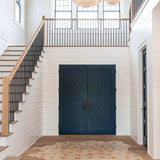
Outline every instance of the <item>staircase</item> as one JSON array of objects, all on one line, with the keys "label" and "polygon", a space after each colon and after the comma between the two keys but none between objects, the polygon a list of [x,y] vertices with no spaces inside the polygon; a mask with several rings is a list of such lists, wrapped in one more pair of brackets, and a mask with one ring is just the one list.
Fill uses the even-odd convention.
[{"label": "staircase", "polygon": [[[2,132],[2,96],[3,92],[2,87],[2,77],[8,77],[18,61],[20,57],[23,53],[26,47],[27,46],[9,46],[5,51],[3,55],[1,55],[0,60],[0,137],[7,137],[13,134],[12,129],[13,125],[19,122],[18,121],[16,118],[16,114],[20,114],[22,111],[20,107],[20,104],[25,102],[24,96],[28,94],[27,89],[28,87],[32,87],[31,82],[32,81],[34,80],[38,69],[44,55],[44,52],[40,50],[41,51],[34,51],[34,54],[39,56],[36,56],[37,60],[34,64],[29,65],[27,64],[28,69],[24,70],[25,65],[22,65],[21,69],[18,70],[18,76],[15,75],[11,82],[9,92],[10,96],[10,100],[13,98],[14,101],[10,101],[9,109],[9,134],[7,135],[3,135]],[[2,145],[0,148],[0,152],[9,147],[4,145],[6,144],[0,139],[0,144]],[[32,60],[31,60],[27,62],[32,62]]]},{"label": "staircase", "polygon": [[25,96],[29,94],[32,87],[32,81],[34,81],[37,73],[39,69],[40,65],[45,54],[43,50],[43,44],[44,38],[43,40],[44,32],[44,22],[43,19],[41,23],[39,26],[34,35],[27,46],[8,46],[8,47],[0,58],[0,153],[6,150],[9,146],[7,143],[8,138],[14,134],[13,131],[14,125],[18,123],[19,122],[17,118],[19,113],[20,115],[23,110],[21,109],[21,105],[25,103]]}]

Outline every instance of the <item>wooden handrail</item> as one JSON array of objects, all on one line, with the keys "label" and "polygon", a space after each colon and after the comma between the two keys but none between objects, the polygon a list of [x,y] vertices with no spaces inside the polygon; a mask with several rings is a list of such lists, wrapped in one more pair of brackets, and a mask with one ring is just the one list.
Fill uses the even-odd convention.
[{"label": "wooden handrail", "polygon": [[135,14],[134,7],[134,0],[132,0],[132,23],[134,21],[142,7],[146,1],[147,0],[143,0],[141,4]]},{"label": "wooden handrail", "polygon": [[16,72],[24,58],[28,51],[33,42],[41,28],[44,24],[45,21],[43,19],[42,21],[38,27],[35,33],[29,42],[27,46],[22,54],[17,62],[15,66],[11,72],[9,76],[9,84],[10,82],[14,76]]},{"label": "wooden handrail", "polygon": [[96,19],[81,19],[73,18],[69,19],[68,17],[67,19],[61,18],[56,19],[58,18],[45,18],[45,20],[74,20],[72,21],[76,20],[74,21],[79,20],[129,20],[129,18],[121,18],[117,19],[119,18],[111,19],[102,18]]}]

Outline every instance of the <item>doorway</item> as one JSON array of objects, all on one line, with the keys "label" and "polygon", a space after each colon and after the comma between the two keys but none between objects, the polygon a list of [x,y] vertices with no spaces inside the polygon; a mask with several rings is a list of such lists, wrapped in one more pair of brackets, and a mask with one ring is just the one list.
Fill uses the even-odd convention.
[{"label": "doorway", "polygon": [[147,61],[146,48],[142,50],[142,93],[143,91],[142,95],[143,93],[142,99],[143,97],[143,104],[142,102],[143,106],[142,110],[143,112],[143,145],[147,147]]},{"label": "doorway", "polygon": [[116,74],[115,65],[60,65],[59,77],[60,81],[59,86],[59,134],[116,134],[116,87],[115,89],[116,80],[115,76]]}]

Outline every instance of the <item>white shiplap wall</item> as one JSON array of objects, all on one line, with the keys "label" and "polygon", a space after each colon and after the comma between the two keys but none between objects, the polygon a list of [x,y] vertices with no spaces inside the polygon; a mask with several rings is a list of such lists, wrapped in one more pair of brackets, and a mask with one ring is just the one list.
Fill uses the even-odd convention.
[{"label": "white shiplap wall", "polygon": [[130,116],[129,95],[129,47],[118,47],[101,47],[103,48],[97,47],[69,47],[59,48],[53,47],[45,48],[46,54],[45,58],[43,62],[41,78],[43,90],[43,135],[58,135],[58,127],[59,119],[58,121],[59,113],[58,109],[59,103],[59,97],[58,93],[59,83],[59,76],[58,72],[60,64],[116,64],[117,70],[116,81],[117,93],[116,97],[117,105],[117,135],[129,135]]},{"label": "white shiplap wall", "polygon": [[[156,86],[158,82],[159,84],[160,79],[158,79],[159,76],[157,70],[158,65],[159,61],[159,54],[155,54],[155,52],[159,51],[157,46],[160,41],[156,40],[157,36],[156,35],[158,30],[160,34],[160,29],[156,27],[159,23],[156,22],[160,15],[159,15],[154,19],[155,16],[152,12],[155,6],[158,4],[159,0],[153,0],[155,1],[150,0],[145,3],[143,10],[141,10],[141,13],[134,23],[133,21],[132,29],[130,45],[130,102],[131,108],[130,112],[131,118],[130,130],[130,134],[139,144],[143,144],[143,140],[142,109],[141,111],[142,105],[141,74],[141,50],[146,44],[147,50],[147,67],[148,73],[147,77],[148,81],[148,118],[148,152],[152,157],[157,159],[160,158],[160,138],[156,135],[160,134],[160,128],[157,124],[159,125],[160,119],[158,118],[160,111],[156,105],[160,104],[160,103],[155,104],[154,102],[160,93],[157,86],[155,88],[154,83]],[[155,26],[157,29],[152,28]],[[155,24],[153,20],[155,20]],[[151,41],[155,39],[155,41]]]}]

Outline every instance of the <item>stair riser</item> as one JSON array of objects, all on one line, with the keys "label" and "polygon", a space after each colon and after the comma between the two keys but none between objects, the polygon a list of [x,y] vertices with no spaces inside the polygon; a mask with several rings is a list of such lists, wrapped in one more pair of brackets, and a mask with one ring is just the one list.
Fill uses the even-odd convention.
[{"label": "stair riser", "polygon": [[6,60],[9,59],[18,60],[20,56],[2,56],[2,59]]},{"label": "stair riser", "polygon": [[12,71],[13,67],[0,67],[0,71]]},{"label": "stair riser", "polygon": [[27,47],[8,47],[7,50],[23,50]]},{"label": "stair riser", "polygon": [[0,64],[3,65],[14,65],[18,62],[16,61],[0,61]]},{"label": "stair riser", "polygon": [[[7,146],[7,137],[0,137],[0,142],[1,146]],[[0,126],[0,130],[1,132],[1,128]]]},{"label": "stair riser", "polygon": [[9,73],[3,72],[5,73],[0,72],[0,77],[8,77],[10,73],[9,71]]}]

